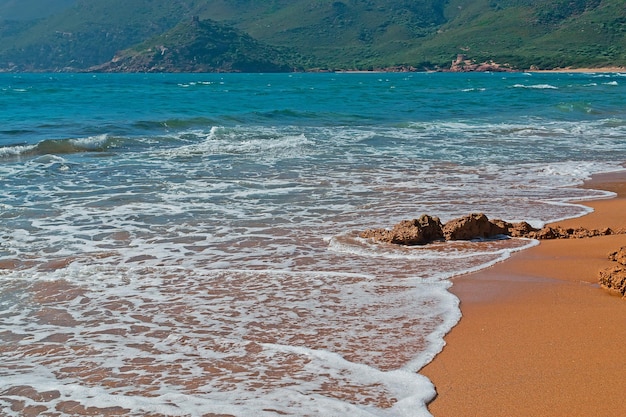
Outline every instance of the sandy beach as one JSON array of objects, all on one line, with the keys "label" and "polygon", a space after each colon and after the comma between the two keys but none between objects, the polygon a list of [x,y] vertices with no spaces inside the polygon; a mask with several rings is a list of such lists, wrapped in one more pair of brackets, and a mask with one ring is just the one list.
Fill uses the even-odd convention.
[{"label": "sandy beach", "polygon": [[[542,241],[540,245],[512,256],[509,260],[482,271],[455,279],[452,292],[460,298],[463,317],[460,322],[446,337],[447,345],[434,361],[420,371],[432,380],[439,396],[428,406],[434,417],[505,416],[569,416],[626,416],[626,403],[623,399],[626,362],[626,300],[608,293],[597,285],[598,271],[611,265],[606,254],[626,245],[626,234],[582,239]],[[584,203],[595,210],[585,217],[557,223],[564,226],[595,228],[626,227],[626,173],[598,175],[585,186],[617,192],[617,198]]]},{"label": "sandy beach", "polygon": [[541,70],[533,69],[526,72],[547,73],[620,73],[626,71],[626,67],[607,67],[585,68],[569,68],[558,68],[547,70]]}]

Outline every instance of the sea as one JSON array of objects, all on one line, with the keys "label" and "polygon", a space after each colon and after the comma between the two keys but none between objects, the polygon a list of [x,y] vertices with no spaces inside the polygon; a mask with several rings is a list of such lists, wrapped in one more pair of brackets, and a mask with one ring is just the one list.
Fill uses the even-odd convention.
[{"label": "sea", "polygon": [[626,159],[626,73],[380,73],[196,74],[45,74],[0,74],[0,416],[300,416],[403,417],[430,416],[427,405],[436,395],[436,386],[418,371],[444,348],[444,337],[461,318],[460,302],[450,291],[454,277],[485,268],[539,242],[512,238],[437,243],[411,247],[378,243],[358,237],[360,232],[429,214],[445,221],[474,212],[509,221],[526,221],[536,226],[589,213],[580,201],[612,197],[612,193],[578,187],[593,174],[623,170]]}]

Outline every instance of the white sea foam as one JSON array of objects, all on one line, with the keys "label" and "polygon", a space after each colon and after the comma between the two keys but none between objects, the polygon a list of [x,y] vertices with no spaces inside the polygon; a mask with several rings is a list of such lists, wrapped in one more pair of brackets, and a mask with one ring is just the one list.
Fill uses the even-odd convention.
[{"label": "white sea foam", "polygon": [[479,92],[486,91],[486,88],[467,88],[460,91],[465,92],[474,92],[478,91]]},{"label": "white sea foam", "polygon": [[406,246],[378,244],[367,239],[359,238],[348,235],[330,237],[329,248],[335,251],[349,253],[361,256],[376,257],[388,259],[406,259],[414,261],[422,261],[431,262],[435,260],[465,259],[470,258],[475,260],[483,257],[491,257],[498,259],[508,253],[528,247],[527,241],[523,239],[510,239],[506,238],[498,239],[463,241],[451,241],[433,242],[427,245]]},{"label": "white sea foam", "polygon": [[[0,400],[6,404],[26,398],[18,387],[30,387],[40,394],[31,403],[51,410],[62,409],[69,401],[98,408],[123,407],[128,415],[159,412],[174,415],[195,415],[200,412],[225,412],[237,415],[270,415],[274,412],[293,414],[385,416],[428,415],[424,403],[435,395],[432,383],[415,372],[442,347],[441,336],[458,320],[457,299],[446,291],[447,283],[433,283],[421,286],[392,279],[366,279],[354,274],[324,272],[199,270],[161,267],[151,268],[97,267],[76,263],[54,271],[35,273],[46,280],[31,287],[30,294],[40,300],[38,305],[15,303],[5,326],[13,350],[5,353],[5,369],[1,371]],[[29,366],[17,373],[12,370],[27,357]]]},{"label": "white sea foam", "polygon": [[86,150],[90,150],[97,149],[101,148],[109,139],[109,135],[105,134],[100,135],[92,136],[82,138],[78,138],[70,139],[69,142],[76,146]]},{"label": "white sea foam", "polygon": [[558,87],[548,84],[535,84],[531,85],[519,84],[515,84],[514,83],[513,88],[535,89],[558,89]]},{"label": "white sea foam", "polygon": [[15,145],[13,146],[0,147],[0,158],[18,156],[29,152],[33,150],[37,145]]},{"label": "white sea foam", "polygon": [[197,155],[217,155],[221,154],[246,155],[262,158],[266,157],[273,158],[296,157],[301,155],[302,149],[312,144],[304,134],[296,133],[292,135],[275,129],[268,128],[238,129],[234,130],[213,126],[207,135],[200,131],[185,132],[184,135],[193,134],[199,137],[206,136],[201,142],[159,152],[165,154],[169,157],[187,157]]}]

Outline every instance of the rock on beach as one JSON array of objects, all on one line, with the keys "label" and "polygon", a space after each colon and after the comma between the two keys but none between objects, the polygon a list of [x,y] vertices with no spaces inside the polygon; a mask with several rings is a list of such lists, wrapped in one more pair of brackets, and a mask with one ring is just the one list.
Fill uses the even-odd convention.
[{"label": "rock on beach", "polygon": [[535,239],[561,239],[582,238],[626,233],[624,230],[615,231],[609,228],[601,229],[571,228],[565,228],[558,226],[547,226],[541,229],[534,228],[526,222],[512,223],[500,219],[490,220],[484,213],[474,213],[454,219],[442,225],[440,218],[424,214],[416,219],[404,220],[393,226],[392,230],[384,229],[369,229],[360,233],[359,236],[379,242],[411,246],[428,244],[435,241],[448,240],[465,240],[494,238],[500,236],[505,236]]},{"label": "rock on beach", "polygon": [[599,282],[602,287],[610,292],[620,295],[626,298],[626,247],[623,247],[618,250],[609,254],[609,259],[617,264],[616,265],[600,271],[599,276]]}]

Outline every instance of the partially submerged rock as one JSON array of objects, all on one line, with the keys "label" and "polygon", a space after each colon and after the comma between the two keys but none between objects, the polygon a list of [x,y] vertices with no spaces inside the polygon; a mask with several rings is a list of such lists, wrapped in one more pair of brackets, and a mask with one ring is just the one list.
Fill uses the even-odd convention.
[{"label": "partially submerged rock", "polygon": [[626,247],[622,247],[617,251],[609,254],[609,259],[617,263],[617,265],[600,271],[599,276],[599,284],[605,289],[609,291],[620,295],[626,298]]},{"label": "partially submerged rock", "polygon": [[359,235],[364,238],[371,238],[377,241],[396,244],[409,245],[420,245],[443,239],[442,225],[439,218],[426,215],[422,215],[419,219],[408,220],[404,220],[394,226],[392,230],[382,229],[369,229]]},{"label": "partially submerged rock", "polygon": [[509,234],[504,222],[498,223],[491,222],[484,213],[474,213],[469,215],[452,220],[446,223],[443,228],[443,232],[446,240],[469,240],[479,238],[489,238],[503,234]]},{"label": "partially submerged rock", "polygon": [[[541,229],[534,228],[526,222],[512,223],[501,220],[490,220],[482,213],[475,213],[454,219],[443,225],[439,218],[424,214],[419,219],[404,220],[395,225],[391,230],[385,229],[370,229],[360,233],[360,237],[371,239],[378,242],[405,245],[423,245],[431,242],[445,240],[467,240],[505,236],[539,239],[572,239],[619,234],[626,234],[626,229],[614,230],[610,228],[598,229],[574,228],[565,228],[558,226],[547,226]],[[617,263],[616,265],[601,271],[599,275],[599,282],[602,287],[626,298],[626,246],[608,255],[609,259]]]},{"label": "partially submerged rock", "polygon": [[359,237],[372,239],[381,242],[405,245],[421,245],[440,240],[469,240],[479,238],[492,238],[500,235],[519,236],[529,230],[535,230],[526,222],[512,224],[501,220],[490,221],[483,213],[474,213],[469,215],[454,219],[443,225],[438,218],[424,214],[418,219],[404,220],[395,225],[391,230],[385,229],[370,229],[361,233]]},{"label": "partially submerged rock", "polygon": [[610,228],[601,229],[565,228],[558,226],[547,226],[541,229],[534,228],[526,222],[512,223],[497,219],[490,220],[482,213],[472,213],[472,214],[454,219],[442,225],[439,218],[424,214],[418,219],[404,220],[394,226],[391,230],[383,229],[370,229],[359,234],[363,238],[369,238],[381,242],[405,245],[421,245],[440,240],[468,240],[501,236],[517,237],[535,239],[561,239],[582,238],[626,233],[624,230],[615,231]]},{"label": "partially submerged rock", "polygon": [[501,222],[505,225],[501,226],[508,230],[508,235],[512,237],[529,237],[531,233],[536,233],[537,229],[532,227],[528,222],[511,223],[505,222],[501,220],[495,220],[495,222]]}]

